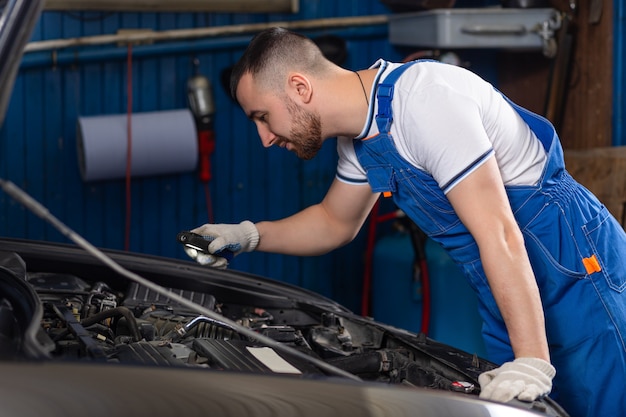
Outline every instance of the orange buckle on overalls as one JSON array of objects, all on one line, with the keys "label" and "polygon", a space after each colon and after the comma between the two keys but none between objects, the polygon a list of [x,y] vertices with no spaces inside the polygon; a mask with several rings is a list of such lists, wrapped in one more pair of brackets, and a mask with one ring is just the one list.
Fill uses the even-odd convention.
[{"label": "orange buckle on overalls", "polygon": [[591,274],[595,272],[600,272],[602,269],[595,255],[595,254],[590,257],[582,259],[584,265],[588,274]]}]

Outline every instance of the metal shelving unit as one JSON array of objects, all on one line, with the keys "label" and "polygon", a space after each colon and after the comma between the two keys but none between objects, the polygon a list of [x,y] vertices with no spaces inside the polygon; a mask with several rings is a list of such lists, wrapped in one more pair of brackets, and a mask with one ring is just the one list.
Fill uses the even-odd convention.
[{"label": "metal shelving unit", "polygon": [[416,46],[443,49],[476,48],[536,49],[541,49],[545,55],[551,57],[556,53],[556,43],[554,35],[561,25],[562,17],[559,11],[551,8],[511,8],[490,7],[486,8],[462,8],[438,9],[420,12],[400,13],[389,17],[389,40],[391,44],[403,46]]}]

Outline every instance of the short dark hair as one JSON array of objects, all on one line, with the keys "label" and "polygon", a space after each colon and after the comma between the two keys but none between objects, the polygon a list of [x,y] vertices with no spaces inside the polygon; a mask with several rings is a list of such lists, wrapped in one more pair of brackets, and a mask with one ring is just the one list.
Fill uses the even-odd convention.
[{"label": "short dark hair", "polygon": [[281,77],[283,72],[281,64],[289,65],[297,70],[305,69],[311,72],[315,72],[319,65],[326,61],[316,44],[307,37],[280,27],[274,27],[263,31],[254,36],[241,57],[232,69],[230,79],[230,92],[233,99],[237,102],[236,91],[239,83],[243,75],[247,73],[264,78],[268,81],[272,78]]}]

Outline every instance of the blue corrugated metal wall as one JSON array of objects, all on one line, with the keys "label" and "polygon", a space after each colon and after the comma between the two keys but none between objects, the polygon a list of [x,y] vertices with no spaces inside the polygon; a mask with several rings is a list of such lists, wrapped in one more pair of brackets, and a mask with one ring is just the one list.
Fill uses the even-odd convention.
[{"label": "blue corrugated metal wall", "polygon": [[[108,248],[124,249],[126,204],[124,179],[83,183],[80,177],[76,147],[76,123],[79,116],[126,113],[127,94],[126,47],[112,45],[58,51],[55,57],[49,51],[25,54],[14,89],[5,123],[0,133],[0,176],[14,182],[48,207],[53,214],[95,245]],[[216,103],[216,149],[213,159],[214,176],[210,186],[216,223],[281,218],[320,200],[334,176],[335,149],[327,145],[316,160],[304,162],[284,150],[262,148],[254,127],[221,87],[220,73],[240,56],[251,35],[246,36],[133,46],[132,92],[134,112],[186,108],[186,82],[194,73],[193,59],[198,58],[200,72],[211,80]],[[117,33],[118,29],[146,28],[158,31],[249,23],[379,14],[389,12],[378,0],[324,1],[300,0],[300,13],[290,15],[203,13],[80,13],[44,12],[32,40],[46,40]],[[205,223],[208,217],[204,189],[194,173],[132,179],[130,250],[172,257],[187,258],[174,239],[177,232]],[[233,268],[257,273],[306,287],[332,297],[355,309],[359,304],[363,246],[361,237],[355,243],[332,254],[308,259],[256,253],[238,257],[233,263]],[[309,31],[309,35],[336,34],[348,39],[349,56],[344,66],[355,69],[367,66],[379,57],[399,58],[386,41],[387,32],[384,24],[347,29]],[[0,235],[65,242],[65,237],[0,192]]]},{"label": "blue corrugated metal wall", "polygon": [[[125,113],[127,100],[126,47],[100,46],[28,54],[24,57],[4,125],[0,131],[0,176],[14,182],[48,207],[53,214],[98,247],[124,249],[126,205],[124,180],[83,183],[80,177],[76,148],[76,123],[79,116]],[[317,159],[304,162],[282,149],[263,149],[253,126],[221,87],[220,73],[237,60],[251,35],[133,46],[133,112],[186,108],[186,81],[195,71],[192,60],[198,58],[200,72],[211,80],[216,101],[216,149],[213,159],[214,177],[211,190],[215,222],[230,222],[281,218],[320,200],[334,176],[335,151],[332,145],[325,147]],[[383,14],[389,10],[377,0],[300,0],[300,12],[293,15],[202,13],[78,13],[44,12],[32,40],[46,40],[116,33],[118,29],[146,28],[158,31],[250,23]],[[130,250],[185,259],[184,251],[173,241],[177,232],[206,222],[208,216],[204,189],[194,173],[132,179]],[[306,287],[331,297],[358,312],[365,247],[363,232],[354,243],[326,256],[302,259],[280,255],[253,253],[238,257],[233,263],[233,268],[260,274]],[[333,34],[343,36],[348,42],[349,54],[344,66],[354,69],[366,67],[380,57],[398,61],[407,53],[388,46],[386,26],[378,25],[339,30],[331,29],[305,32],[310,35]],[[0,192],[0,235],[66,242],[65,237]],[[496,77],[491,52],[475,51],[472,60],[473,70],[493,82]],[[622,90],[616,91],[616,132],[621,132]],[[494,1],[467,0],[457,2],[457,6],[477,7],[498,3]],[[623,7],[616,1],[616,35],[622,33]],[[623,65],[623,41],[616,43],[616,69]],[[616,86],[623,88],[623,73],[615,76]],[[615,144],[624,144],[624,138],[619,135]]]}]

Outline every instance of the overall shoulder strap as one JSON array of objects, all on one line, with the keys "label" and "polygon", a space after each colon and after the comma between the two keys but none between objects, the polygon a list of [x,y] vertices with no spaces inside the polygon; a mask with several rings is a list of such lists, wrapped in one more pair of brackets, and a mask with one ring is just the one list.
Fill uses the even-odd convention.
[{"label": "overall shoulder strap", "polygon": [[388,133],[393,119],[391,104],[393,97],[395,83],[405,70],[418,61],[411,61],[393,70],[377,87],[378,112],[375,118],[380,133]]}]

